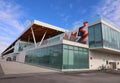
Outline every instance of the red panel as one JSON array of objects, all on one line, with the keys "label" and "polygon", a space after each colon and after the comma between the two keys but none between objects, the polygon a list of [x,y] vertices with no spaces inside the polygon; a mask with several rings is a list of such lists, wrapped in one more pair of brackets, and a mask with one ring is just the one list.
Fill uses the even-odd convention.
[{"label": "red panel", "polygon": [[85,39],[88,37],[88,32],[87,34],[86,30],[83,29],[87,26],[88,22],[84,22],[82,27],[79,28],[79,36],[81,36],[80,40],[78,40],[82,43],[86,43]]}]

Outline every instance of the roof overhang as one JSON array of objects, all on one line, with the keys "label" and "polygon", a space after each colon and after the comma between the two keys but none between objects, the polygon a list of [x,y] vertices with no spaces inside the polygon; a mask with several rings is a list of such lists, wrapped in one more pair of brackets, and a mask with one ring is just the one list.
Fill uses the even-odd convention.
[{"label": "roof overhang", "polygon": [[36,42],[39,42],[42,38],[45,32],[46,32],[46,35],[44,39],[47,39],[56,35],[58,35],[67,31],[69,31],[62,28],[51,25],[43,22],[37,21],[39,20],[34,20],[30,26],[15,40],[7,49],[2,52],[2,55],[5,51],[9,50],[9,48],[13,47],[18,40],[25,41],[34,42],[32,35],[31,29],[32,27],[35,36]]},{"label": "roof overhang", "polygon": [[45,23],[35,20],[33,24],[31,25],[33,26],[31,26],[18,38],[23,41],[28,41],[28,38],[30,42],[33,42],[32,34],[31,29],[32,27],[35,36],[36,42],[39,42],[42,38],[45,32],[46,32],[46,34],[45,39],[49,38],[62,33],[66,32],[68,30],[65,30],[61,28],[55,26]]}]

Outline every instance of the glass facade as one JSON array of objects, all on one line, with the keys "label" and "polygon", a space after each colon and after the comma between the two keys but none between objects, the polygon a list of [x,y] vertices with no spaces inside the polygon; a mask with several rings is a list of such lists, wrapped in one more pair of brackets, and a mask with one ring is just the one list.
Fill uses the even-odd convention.
[{"label": "glass facade", "polygon": [[102,26],[100,22],[99,24],[95,24],[95,25],[89,27],[88,29],[89,41],[89,45],[91,48],[96,47],[102,47],[103,44],[102,39],[102,27],[100,26]]},{"label": "glass facade", "polygon": [[102,24],[102,28],[103,40],[103,46],[106,47],[112,48],[115,49],[120,50],[120,32],[117,31],[104,24]]},{"label": "glass facade", "polygon": [[[56,36],[46,39],[48,40],[43,40],[42,45],[50,43],[53,43],[59,41],[63,39],[63,34],[61,34]],[[39,42],[38,43],[39,45]]]},{"label": "glass facade", "polygon": [[32,50],[27,51],[26,53],[25,62],[35,64],[42,65],[55,68],[61,69],[62,67],[62,45],[53,45],[55,46],[51,46],[43,48],[39,48]]},{"label": "glass facade", "polygon": [[75,46],[68,45],[58,44],[60,45],[56,45],[43,48],[39,48],[32,50],[27,51],[26,53],[25,62],[35,64],[42,65],[54,68],[63,69],[76,69],[85,68],[89,68],[89,64],[88,49],[84,48],[77,47]]},{"label": "glass facade", "polygon": [[98,23],[100,24],[96,24],[92,26],[91,25],[88,29],[89,37],[89,46],[90,48],[99,47],[104,47],[102,46],[106,47],[111,48],[118,50],[120,50],[120,39],[119,35],[120,37],[120,32],[117,31],[106,25],[102,23]]},{"label": "glass facade", "polygon": [[15,53],[25,50],[23,49],[27,49],[25,48],[34,44],[23,41],[18,40],[15,44],[14,49],[14,53]]},{"label": "glass facade", "polygon": [[89,68],[89,62],[88,49],[74,46],[68,45],[63,45],[63,69],[78,69],[87,68],[85,69]]}]

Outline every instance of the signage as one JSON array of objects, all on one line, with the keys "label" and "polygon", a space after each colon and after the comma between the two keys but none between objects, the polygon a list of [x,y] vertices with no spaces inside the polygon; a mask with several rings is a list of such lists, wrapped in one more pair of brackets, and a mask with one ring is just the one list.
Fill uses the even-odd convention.
[{"label": "signage", "polygon": [[64,39],[65,39],[78,42],[85,44],[86,44],[86,40],[88,36],[87,30],[86,30],[88,22],[84,22],[83,25],[84,26],[82,26],[77,29],[73,30],[69,32],[65,32],[64,35]]}]

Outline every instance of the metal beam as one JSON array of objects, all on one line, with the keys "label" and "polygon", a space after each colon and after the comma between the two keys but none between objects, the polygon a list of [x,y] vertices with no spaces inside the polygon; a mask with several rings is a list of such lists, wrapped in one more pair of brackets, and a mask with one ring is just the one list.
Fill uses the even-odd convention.
[{"label": "metal beam", "polygon": [[32,34],[35,46],[36,48],[37,46],[36,41],[33,29],[32,30],[32,26],[31,28]]},{"label": "metal beam", "polygon": [[43,36],[39,44],[39,47],[41,45],[46,35],[47,31],[46,31]]}]

